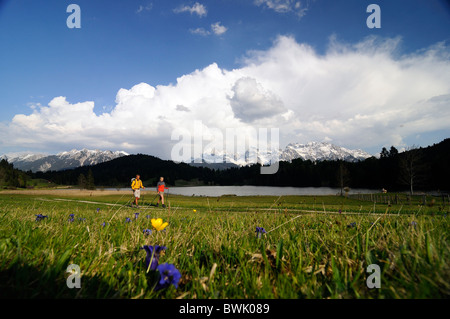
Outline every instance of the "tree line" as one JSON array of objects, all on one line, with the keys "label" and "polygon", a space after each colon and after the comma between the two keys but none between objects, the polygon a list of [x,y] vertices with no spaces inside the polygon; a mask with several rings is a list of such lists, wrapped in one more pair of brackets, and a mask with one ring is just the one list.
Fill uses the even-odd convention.
[{"label": "tree line", "polygon": [[31,177],[24,172],[17,169],[14,169],[13,164],[9,163],[4,158],[0,162],[0,187],[3,188],[14,187],[12,188],[19,187],[23,188],[27,187],[27,183]]}]

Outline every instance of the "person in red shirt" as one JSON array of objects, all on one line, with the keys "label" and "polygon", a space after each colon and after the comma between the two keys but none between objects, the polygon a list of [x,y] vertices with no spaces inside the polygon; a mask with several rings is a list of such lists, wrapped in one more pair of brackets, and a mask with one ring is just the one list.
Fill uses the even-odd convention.
[{"label": "person in red shirt", "polygon": [[162,177],[160,177],[160,181],[157,184],[156,190],[159,195],[158,203],[155,205],[158,207],[160,202],[162,203],[162,207],[165,208],[164,199],[164,190],[169,188],[165,186],[164,178]]}]

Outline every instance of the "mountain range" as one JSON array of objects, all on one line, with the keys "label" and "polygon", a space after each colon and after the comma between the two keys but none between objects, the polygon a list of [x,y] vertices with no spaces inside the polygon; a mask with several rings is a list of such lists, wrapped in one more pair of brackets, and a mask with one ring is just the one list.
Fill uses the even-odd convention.
[{"label": "mountain range", "polygon": [[30,171],[35,172],[40,171],[45,172],[50,170],[54,170],[56,171],[97,164],[112,160],[116,158],[129,155],[128,153],[121,151],[111,152],[113,151],[93,150],[84,149],[80,150],[72,149],[74,150],[59,153],[55,155],[38,154],[28,153],[6,155],[2,155],[0,159],[5,159],[14,165],[14,167],[24,171]]},{"label": "mountain range", "polygon": [[[4,155],[0,157],[0,159],[6,159],[17,168],[24,171],[30,171],[35,172],[40,171],[45,172],[51,170],[56,171],[97,164],[112,160],[116,158],[130,155],[123,151],[113,151],[91,150],[85,149],[79,150],[73,149],[73,150],[52,155],[28,153]],[[295,143],[291,143],[286,146],[284,150],[276,150],[273,156],[281,161],[290,162],[295,159],[300,158],[304,160],[318,161],[331,160],[343,160],[349,162],[356,162],[371,157],[372,155],[361,150],[352,150],[324,142],[312,142],[305,144]],[[244,166],[257,162],[265,165],[271,162],[272,153],[268,152],[264,154],[260,154],[256,148],[251,148],[243,154],[236,153],[231,156],[222,154],[224,152],[204,152],[202,159],[192,160],[191,166],[202,166],[219,169],[224,169],[235,166]]]},{"label": "mountain range", "polygon": [[372,155],[360,149],[352,150],[325,142],[311,142],[306,144],[292,143],[288,144],[280,156],[280,160],[290,162],[294,159],[300,158],[304,160],[318,161],[329,160],[341,160],[349,162],[355,162],[367,159],[367,158],[372,157]]},{"label": "mountain range", "polygon": [[[13,166],[0,160],[0,185],[19,187],[27,187],[30,178],[49,181],[54,184],[71,186],[79,185],[81,175],[88,176],[91,171],[95,185],[105,187],[130,187],[130,178],[139,173],[143,177],[144,185],[155,185],[160,175],[164,176],[166,183],[172,186],[195,185],[245,185],[268,186],[313,187],[340,187],[343,183],[350,188],[380,189],[384,188],[390,191],[410,191],[413,187],[411,180],[414,182],[414,190],[431,190],[444,195],[443,200],[447,201],[449,191],[450,169],[450,138],[426,147],[414,148],[400,152],[391,150],[382,156],[373,156],[363,161],[349,162],[341,162],[330,160],[319,160],[325,150],[329,156],[338,156],[329,145],[313,143],[316,153],[308,152],[309,156],[317,161],[294,159],[281,161],[276,174],[260,174],[260,165],[250,165],[240,166],[230,163],[218,163],[225,166],[236,165],[227,169],[217,169],[208,165],[204,167],[195,167],[186,163],[179,163],[169,160],[163,160],[153,156],[140,154],[123,156],[91,166],[85,166],[59,171],[36,172],[31,174],[25,174],[19,171],[13,172]],[[304,147],[297,145],[291,145],[286,149],[291,151],[292,158],[300,156]],[[410,179],[412,171],[415,179]]]},{"label": "mountain range", "polygon": [[237,152],[231,156],[221,151],[214,151],[204,152],[202,159],[192,159],[192,165],[209,167],[213,165],[228,164],[227,168],[231,165],[244,166],[257,162],[265,165],[270,164],[272,157],[281,161],[291,162],[295,159],[300,158],[304,160],[310,160],[314,162],[328,160],[332,161],[337,160],[343,160],[349,162],[357,162],[373,156],[363,150],[352,150],[325,142],[311,142],[306,144],[294,143],[289,143],[284,150],[280,149],[273,151],[269,151],[261,153],[255,148],[251,148],[247,151],[242,153]]}]

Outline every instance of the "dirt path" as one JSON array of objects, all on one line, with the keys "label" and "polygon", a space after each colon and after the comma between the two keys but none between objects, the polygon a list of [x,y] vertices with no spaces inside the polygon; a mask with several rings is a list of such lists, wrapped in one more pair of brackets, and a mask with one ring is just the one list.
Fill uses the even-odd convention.
[{"label": "dirt path", "polygon": [[[117,203],[99,202],[95,201],[79,200],[63,198],[35,198],[35,200],[40,201],[56,202],[60,201],[71,202],[82,203],[99,205],[103,205],[117,207],[134,208],[129,205],[125,205]],[[140,205],[138,209],[166,209],[161,207],[150,206],[146,204],[142,205]],[[177,209],[181,207],[179,207],[171,207],[171,209]]]}]

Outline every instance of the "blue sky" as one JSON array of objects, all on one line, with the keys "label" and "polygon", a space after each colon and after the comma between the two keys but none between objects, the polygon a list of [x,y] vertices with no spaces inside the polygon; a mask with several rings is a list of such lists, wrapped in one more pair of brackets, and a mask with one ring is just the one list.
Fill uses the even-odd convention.
[{"label": "blue sky", "polygon": [[[450,13],[448,1],[314,0],[307,1],[273,0],[136,1],[62,0],[35,1],[7,0],[0,4],[0,134],[0,153],[23,151],[56,152],[76,147],[101,148],[147,153],[169,158],[170,131],[184,122],[175,120],[177,113],[160,113],[161,109],[184,105],[182,97],[192,102],[187,106],[193,114],[196,107],[202,115],[202,101],[208,98],[215,100],[218,113],[227,108],[235,113],[222,113],[231,120],[222,126],[211,120],[205,125],[222,129],[240,124],[256,127],[275,125],[281,128],[281,147],[290,142],[328,141],[350,148],[360,148],[375,154],[384,146],[395,145],[400,148],[413,144],[425,146],[449,137],[450,127],[436,123],[446,118],[447,112],[424,122],[424,114],[402,119],[402,123],[385,121],[386,127],[406,125],[412,129],[402,133],[395,129],[381,137],[376,132],[384,126],[380,116],[399,106],[409,110],[448,108],[450,89],[444,72],[449,63]],[[346,54],[373,58],[373,63],[364,62],[358,67],[375,69],[383,56],[382,65],[393,66],[399,78],[408,79],[408,74],[421,75],[411,87],[422,93],[411,99],[405,88],[396,88],[397,96],[391,95],[359,112],[358,103],[364,104],[364,94],[374,86],[356,89],[357,86],[334,88],[349,80],[355,66],[350,65],[332,76],[329,100],[316,101],[317,92],[310,96],[292,96],[276,83],[272,84],[268,58],[280,62],[283,48],[299,54],[301,45],[307,46],[314,65],[323,63],[320,69],[333,70],[331,47],[339,47],[340,61],[346,61]],[[281,101],[280,114],[261,115],[257,118],[239,118],[237,108],[256,108],[249,96],[240,95],[242,101],[234,101],[230,94],[238,97],[237,89],[260,94],[266,101]],[[196,77],[203,77],[213,64],[222,72],[238,70],[225,79],[218,79],[217,96],[212,97],[193,84]],[[359,128],[362,132],[374,131],[363,137],[356,128],[352,134],[330,130],[334,116],[327,118],[326,114],[338,114],[343,123],[373,116],[379,127],[368,124]],[[101,116],[107,114],[113,117],[126,109],[126,102],[116,99],[121,88],[129,95],[145,96],[139,109],[128,108],[133,115],[129,117],[124,113],[109,122]],[[381,7],[381,29],[369,29],[366,25],[366,8],[373,2]],[[81,7],[81,29],[68,29],[66,7],[73,2]],[[130,122],[136,123],[129,128],[140,132],[139,142],[132,143],[120,137],[123,133],[113,131],[120,124],[126,131]],[[183,95],[176,79],[185,76],[192,80],[189,96]],[[94,101],[92,113],[87,105],[84,114],[71,112],[75,105]],[[297,70],[299,85],[321,80],[307,78],[302,67]],[[162,96],[166,89],[175,89],[170,95],[180,94],[180,100],[163,103],[169,99]],[[314,102],[323,104],[318,114],[308,113],[307,118],[301,118],[305,111],[315,107]],[[424,106],[419,104],[440,96],[438,104]],[[75,116],[84,117],[88,124],[70,123]],[[420,89],[425,86],[423,81],[436,84],[426,92]],[[343,100],[338,110],[329,106],[336,100]],[[51,113],[64,107],[66,117]],[[307,106],[291,102],[304,99],[309,101]],[[140,91],[131,89],[141,83],[147,84]],[[207,118],[190,114],[192,118],[207,122]],[[381,46],[384,51],[377,57],[372,56]],[[236,74],[256,81],[240,81]],[[355,96],[345,102],[343,97],[351,94]],[[147,130],[149,126],[158,127],[157,132]],[[345,103],[356,103],[345,110]],[[434,51],[433,61],[426,59]],[[320,74],[319,69],[314,69],[311,74]],[[370,75],[355,73],[365,79]],[[379,115],[374,111],[379,105],[381,109]],[[251,66],[256,64],[261,68],[252,70]],[[380,79],[374,75],[368,82]],[[66,97],[61,99],[51,104],[56,97]],[[429,62],[429,68],[420,69]],[[52,137],[60,134],[59,141]],[[275,117],[283,115],[283,121]],[[150,122],[156,118],[160,123]]]}]

